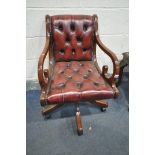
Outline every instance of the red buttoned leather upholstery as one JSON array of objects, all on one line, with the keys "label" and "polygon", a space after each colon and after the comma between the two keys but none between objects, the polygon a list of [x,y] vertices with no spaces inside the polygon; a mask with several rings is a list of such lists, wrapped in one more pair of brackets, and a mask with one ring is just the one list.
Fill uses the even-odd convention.
[{"label": "red buttoned leather upholstery", "polygon": [[93,37],[93,21],[92,16],[88,16],[84,15],[78,16],[67,15],[63,16],[53,16],[51,17],[52,29],[53,43],[54,41],[53,48],[53,49],[56,61],[61,61],[80,60],[92,60]]},{"label": "red buttoned leather upholstery", "polygon": [[57,62],[54,68],[54,73],[52,77],[51,88],[48,94],[48,102],[53,103],[75,102],[79,101],[101,99],[106,98],[110,98],[114,97],[114,93],[111,87],[105,83],[105,82],[101,76],[98,72],[95,66],[92,61],[71,61],[69,62]]},{"label": "red buttoned leather upholstery", "polygon": [[93,16],[81,15],[80,16],[76,15],[61,15],[59,16],[50,16],[51,22],[49,29],[51,34],[51,40],[52,38],[51,44],[52,52],[53,59],[55,63],[52,78],[48,84],[48,89],[46,98],[48,103],[52,104],[59,103],[69,102],[88,101],[98,99],[103,99],[110,98],[114,97],[114,92],[112,88],[106,83],[95,67],[94,62],[93,50],[95,45],[94,36],[94,25]]}]

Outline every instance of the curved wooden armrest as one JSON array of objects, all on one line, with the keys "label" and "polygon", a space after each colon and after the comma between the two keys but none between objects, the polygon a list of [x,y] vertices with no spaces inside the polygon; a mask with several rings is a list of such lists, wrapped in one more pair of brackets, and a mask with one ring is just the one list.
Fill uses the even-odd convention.
[{"label": "curved wooden armrest", "polygon": [[96,42],[103,52],[107,54],[111,59],[113,64],[113,72],[111,76],[109,77],[107,73],[108,73],[108,66],[106,65],[102,67],[102,74],[103,78],[107,80],[111,85],[113,88],[115,92],[115,96],[118,96],[119,94],[119,92],[117,88],[116,87],[115,81],[117,77],[118,78],[119,77],[120,65],[118,60],[115,54],[108,48],[102,43],[99,37],[99,35],[96,35]]},{"label": "curved wooden armrest", "polygon": [[98,32],[98,19],[97,15],[92,16],[94,17],[94,22],[95,36],[97,45],[101,48],[101,50],[105,53],[111,58],[113,65],[113,72],[111,76],[109,77],[107,76],[108,74],[107,75],[108,71],[108,66],[106,65],[102,67],[102,74],[103,78],[107,80],[108,82],[112,87],[115,92],[115,96],[118,96],[119,94],[119,92],[117,88],[116,87],[115,81],[117,77],[118,79],[119,74],[120,66],[119,62],[115,54],[101,42]]},{"label": "curved wooden armrest", "polygon": [[45,46],[41,55],[40,56],[38,64],[38,77],[41,88],[41,89],[45,89],[47,86],[48,80],[48,76],[47,78],[48,74],[48,71],[43,69],[44,61],[48,52],[49,48],[50,39],[48,37],[46,40]]}]

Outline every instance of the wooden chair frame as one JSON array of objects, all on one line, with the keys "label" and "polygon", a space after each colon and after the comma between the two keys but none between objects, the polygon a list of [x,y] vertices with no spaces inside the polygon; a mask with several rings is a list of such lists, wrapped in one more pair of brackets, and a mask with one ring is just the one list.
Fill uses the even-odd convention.
[{"label": "wooden chair frame", "polygon": [[[93,15],[94,21],[95,33],[94,31],[95,39],[95,45],[93,50],[94,52],[94,60],[93,60],[98,71],[102,76],[111,86],[115,93],[115,97],[117,97],[119,95],[119,91],[116,86],[116,78],[118,78],[119,74],[120,67],[119,62],[116,56],[113,51],[112,51],[103,44],[100,39],[98,31],[98,17],[95,15]],[[46,41],[45,46],[39,59],[38,66],[38,75],[39,83],[41,87],[41,91],[40,100],[41,105],[45,107],[44,108],[42,112],[42,114],[46,116],[48,114],[54,110],[58,108],[64,104],[60,104],[46,105],[47,99],[46,92],[48,88],[48,84],[53,71],[54,65],[53,57],[52,53],[52,48],[50,48],[51,41],[50,36],[51,38],[51,32],[49,24],[51,24],[50,17],[49,15],[46,15]],[[113,72],[111,76],[109,77],[107,73],[108,71],[108,66],[106,65],[102,67],[102,72],[97,62],[96,53],[96,44],[98,45],[103,52],[109,56],[112,61],[113,65]],[[81,135],[83,134],[83,130],[81,121],[79,107],[77,107],[76,118],[76,119],[78,134]],[[103,108],[104,108],[108,107],[108,103],[104,101],[99,100],[98,102],[96,99],[95,103],[99,106]],[[45,59],[48,53],[49,53],[49,65],[48,69],[44,69],[44,65]]]}]

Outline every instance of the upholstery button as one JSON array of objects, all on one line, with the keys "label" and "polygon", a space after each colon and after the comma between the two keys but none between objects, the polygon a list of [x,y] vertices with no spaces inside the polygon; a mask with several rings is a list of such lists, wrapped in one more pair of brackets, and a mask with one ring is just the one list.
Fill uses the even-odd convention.
[{"label": "upholstery button", "polygon": [[66,43],[69,43],[70,42],[70,38],[67,37],[66,39]]},{"label": "upholstery button", "polygon": [[73,22],[71,22],[70,27],[71,31],[75,31],[75,23]]},{"label": "upholstery button", "polygon": [[82,40],[83,39],[79,36],[76,37],[77,41],[77,42],[81,42]]},{"label": "upholstery button", "polygon": [[84,53],[87,52],[87,48],[83,48],[83,51]]},{"label": "upholstery button", "polygon": [[81,63],[78,65],[83,66],[85,65]]},{"label": "upholstery button", "polygon": [[88,69],[89,74],[91,72],[93,71],[90,69]]},{"label": "upholstery button", "polygon": [[72,72],[76,72],[76,73],[80,70],[76,68],[72,70],[74,71]]},{"label": "upholstery button", "polygon": [[65,87],[65,83],[59,83],[58,86],[58,88],[64,88]]},{"label": "upholstery button", "polygon": [[88,74],[86,74],[84,75],[83,76],[84,79],[88,79]]},{"label": "upholstery button", "polygon": [[64,49],[61,49],[59,53],[62,55],[64,55],[65,52]]},{"label": "upholstery button", "polygon": [[63,27],[62,23],[59,23],[58,28],[60,31],[63,31]]},{"label": "upholstery button", "polygon": [[72,49],[72,55],[75,55],[75,49]]},{"label": "upholstery button", "polygon": [[87,31],[88,27],[88,25],[89,24],[85,23],[83,25],[83,30],[86,31]]},{"label": "upholstery button", "polygon": [[67,76],[67,79],[72,79],[72,76]]},{"label": "upholstery button", "polygon": [[72,65],[69,63],[67,63],[66,67],[70,67]]},{"label": "upholstery button", "polygon": [[95,81],[92,83],[96,86],[99,86],[99,83]]},{"label": "upholstery button", "polygon": [[78,81],[80,82],[76,82],[77,87],[80,89],[82,85],[82,82]]},{"label": "upholstery button", "polygon": [[65,72],[63,71],[58,72],[61,74],[62,74]]}]

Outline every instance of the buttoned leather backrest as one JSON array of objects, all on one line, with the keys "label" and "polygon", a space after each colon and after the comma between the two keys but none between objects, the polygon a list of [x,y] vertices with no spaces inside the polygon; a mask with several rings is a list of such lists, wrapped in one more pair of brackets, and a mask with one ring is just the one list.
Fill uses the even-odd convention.
[{"label": "buttoned leather backrest", "polygon": [[55,60],[58,61],[63,61],[80,60],[87,61],[92,60],[93,40],[93,34],[94,30],[93,21],[93,16],[81,15],[60,15],[58,16],[51,16],[51,31],[52,41],[53,45],[52,46],[54,54]]}]

